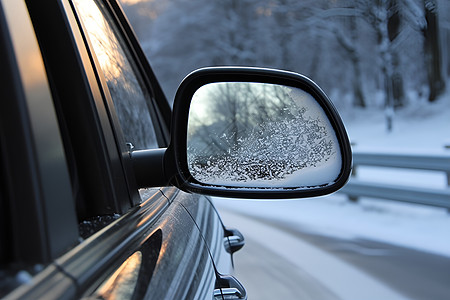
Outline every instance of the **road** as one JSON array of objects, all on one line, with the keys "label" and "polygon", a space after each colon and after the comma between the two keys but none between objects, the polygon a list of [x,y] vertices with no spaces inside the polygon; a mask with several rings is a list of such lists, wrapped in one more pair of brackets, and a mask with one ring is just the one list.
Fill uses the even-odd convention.
[{"label": "road", "polygon": [[302,231],[301,228],[289,228],[284,224],[242,215],[218,206],[225,225],[237,228],[245,235],[246,245],[241,251],[235,254],[235,275],[247,288],[250,299],[367,299],[449,299],[450,291],[450,258],[368,240],[344,240],[317,235]]}]

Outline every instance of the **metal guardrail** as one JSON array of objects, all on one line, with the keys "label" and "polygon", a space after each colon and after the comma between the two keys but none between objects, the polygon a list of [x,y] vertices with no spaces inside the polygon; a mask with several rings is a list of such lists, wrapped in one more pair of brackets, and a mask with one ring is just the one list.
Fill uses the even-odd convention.
[{"label": "metal guardrail", "polygon": [[[339,191],[348,195],[350,200],[357,201],[358,197],[364,197],[379,198],[433,206],[442,207],[450,209],[450,156],[440,155],[436,156],[432,155],[416,155],[361,153],[353,153],[353,172],[352,177],[348,183]],[[403,186],[390,184],[370,182],[360,180],[356,178],[358,167],[362,165],[395,168],[404,168],[422,170],[428,170],[445,172],[447,176],[448,187],[443,189],[425,188],[414,186]]]}]

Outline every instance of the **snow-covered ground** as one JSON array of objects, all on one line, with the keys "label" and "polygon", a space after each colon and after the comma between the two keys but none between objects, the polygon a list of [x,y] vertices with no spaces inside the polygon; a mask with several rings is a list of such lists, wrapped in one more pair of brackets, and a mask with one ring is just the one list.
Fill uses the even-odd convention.
[{"label": "snow-covered ground", "polygon": [[[328,196],[311,199],[272,201],[236,200],[220,198],[215,198],[215,202],[219,209],[224,208],[285,223],[301,230],[346,239],[362,238],[389,243],[447,256],[450,256],[450,210],[378,199],[362,199],[356,204],[348,201],[345,195],[335,194]],[[362,111],[342,112],[344,121],[354,146],[354,151],[436,154],[450,154],[450,149],[445,149],[444,145],[450,145],[450,93],[433,105],[418,102],[399,112],[395,115],[393,131],[388,134],[383,111]],[[442,189],[447,188],[447,179],[445,173],[428,171],[390,170],[385,168],[361,167],[358,171],[358,177],[367,180],[406,185],[430,187]]]},{"label": "snow-covered ground", "polygon": [[426,154],[435,153],[446,153],[450,155],[450,149],[445,150],[443,146],[450,145],[450,91],[438,101],[430,104],[423,100],[416,99],[407,107],[396,112],[393,117],[393,128],[392,132],[387,132],[386,119],[384,111],[371,109],[363,110],[352,109],[348,110],[342,109],[339,111],[346,126],[351,142],[355,144],[354,151],[387,152],[412,153],[422,153]]}]

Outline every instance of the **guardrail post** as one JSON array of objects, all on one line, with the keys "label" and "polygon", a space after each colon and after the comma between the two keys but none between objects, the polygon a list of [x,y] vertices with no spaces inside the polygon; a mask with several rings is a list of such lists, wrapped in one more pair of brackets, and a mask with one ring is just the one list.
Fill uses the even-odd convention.
[{"label": "guardrail post", "polygon": [[[348,195],[349,202],[350,201],[354,203],[358,202],[359,197],[354,195]],[[355,165],[354,164],[351,175],[352,178],[356,178],[357,172],[357,166]]]},{"label": "guardrail post", "polygon": [[[356,178],[357,174],[357,166],[354,161],[353,164],[351,175],[351,178]],[[348,200],[354,203],[358,202],[359,197],[354,195],[348,195]],[[353,149],[356,147],[356,143],[355,142],[351,142],[351,145]]]},{"label": "guardrail post", "polygon": [[[450,172],[446,172],[447,182],[447,187],[450,188]],[[450,143],[449,145],[445,145],[444,147],[446,150],[450,150]],[[447,213],[449,213],[450,215],[450,207],[448,210],[447,208]]]},{"label": "guardrail post", "polygon": [[[447,186],[450,187],[450,172],[446,172],[447,180]],[[446,144],[445,146],[444,144],[444,149],[449,150],[450,150],[450,144]]]}]

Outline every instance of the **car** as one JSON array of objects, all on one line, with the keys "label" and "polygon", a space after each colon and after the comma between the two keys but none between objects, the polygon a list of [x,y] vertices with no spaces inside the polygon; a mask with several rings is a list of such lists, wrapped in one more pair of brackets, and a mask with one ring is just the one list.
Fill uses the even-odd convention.
[{"label": "car", "polygon": [[[242,232],[225,226],[208,195],[241,198],[296,198],[318,196],[336,191],[347,182],[351,169],[351,152],[347,135],[337,111],[320,88],[306,77],[285,71],[242,67],[223,67],[205,68],[191,73],[181,82],[172,110],[118,2],[114,0],[5,0],[0,3],[1,108],[0,113],[0,244],[0,297],[7,299],[145,299],[247,299],[246,290],[233,275],[233,253],[242,248],[245,242]],[[229,105],[241,108],[241,115],[222,114]],[[260,105],[258,110],[250,104],[251,100]]]}]

